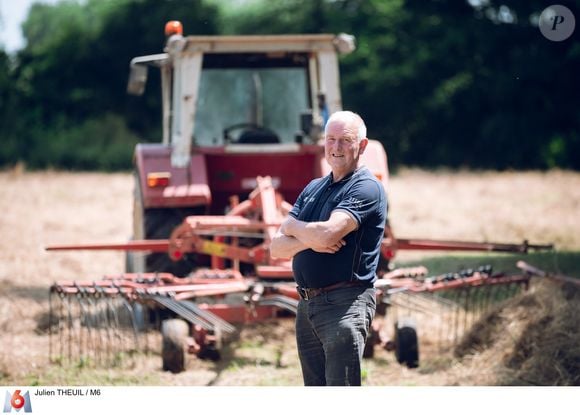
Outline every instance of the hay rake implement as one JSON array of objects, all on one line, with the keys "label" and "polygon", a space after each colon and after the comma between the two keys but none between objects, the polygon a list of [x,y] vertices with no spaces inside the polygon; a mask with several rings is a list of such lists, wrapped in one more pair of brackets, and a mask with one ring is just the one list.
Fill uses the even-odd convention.
[{"label": "hay rake implement", "polygon": [[[398,362],[412,368],[417,367],[419,363],[419,349],[418,332],[431,332],[430,338],[438,344],[440,350],[456,344],[472,325],[491,309],[503,301],[516,295],[529,287],[530,275],[526,273],[510,275],[502,273],[493,273],[491,266],[483,266],[476,269],[468,269],[453,273],[448,273],[436,276],[426,276],[426,269],[419,269],[420,273],[415,272],[405,276],[400,273],[393,275],[387,274],[377,282],[380,302],[376,312],[381,315],[387,316],[387,307],[391,309],[382,327],[375,324],[366,352],[369,357],[373,354],[373,346],[380,345],[386,349],[394,351]],[[390,337],[385,336],[384,331],[389,326],[393,327]]]},{"label": "hay rake implement", "polygon": [[[245,324],[274,318],[282,314],[295,313],[298,301],[286,294],[295,290],[290,283],[270,283],[254,281],[230,270],[221,272],[199,270],[189,278],[177,278],[170,274],[125,274],[105,276],[103,280],[90,282],[68,281],[57,282],[51,286],[49,296],[51,329],[49,354],[52,362],[64,361],[86,365],[103,366],[121,364],[123,358],[137,352],[148,352],[151,348],[149,337],[150,331],[162,329],[164,368],[173,371],[179,371],[174,360],[184,358],[178,355],[188,351],[202,358],[218,359],[222,341],[237,330],[234,324]],[[179,322],[169,316],[178,318],[188,323],[183,331]],[[219,302],[227,297],[227,302]]]},{"label": "hay rake implement", "polygon": [[[80,362],[84,364],[109,365],[121,363],[122,358],[135,352],[151,350],[150,332],[161,330],[163,368],[176,373],[185,369],[184,356],[189,353],[208,359],[219,359],[223,343],[237,330],[236,325],[254,323],[295,314],[298,298],[289,261],[270,258],[268,249],[271,238],[290,206],[274,189],[270,178],[257,177],[257,187],[243,203],[235,201],[226,216],[190,216],[174,229],[169,240],[130,241],[124,244],[51,246],[48,250],[93,249],[119,249],[136,251],[165,252],[175,261],[193,253],[207,255],[209,267],[195,269],[188,277],[179,278],[169,273],[126,273],[106,276],[100,281],[58,281],[50,288],[51,334],[50,356],[52,361]],[[425,267],[390,270],[382,269],[377,284],[378,313],[384,315],[389,305],[393,310],[389,315],[395,327],[391,339],[385,339],[383,328],[374,326],[365,355],[372,356],[374,346],[380,345],[395,352],[398,361],[410,367],[418,366],[417,325],[428,319],[438,331],[440,344],[453,343],[492,305],[515,294],[527,286],[530,274],[512,275],[492,272],[491,266],[428,277]],[[393,239],[385,237],[381,253],[387,260],[394,256],[395,249],[470,249],[524,252],[530,249],[547,249],[551,246],[464,243],[447,241]]]}]

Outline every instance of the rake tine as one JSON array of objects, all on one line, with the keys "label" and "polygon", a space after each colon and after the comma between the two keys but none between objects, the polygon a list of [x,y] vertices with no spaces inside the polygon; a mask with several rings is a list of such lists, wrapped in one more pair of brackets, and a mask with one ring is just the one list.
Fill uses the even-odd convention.
[{"label": "rake tine", "polygon": [[78,301],[75,294],[75,296],[70,296],[71,302],[72,318],[71,322],[73,331],[72,332],[73,343],[71,344],[71,348],[73,351],[73,361],[75,362],[77,361],[78,351],[79,350],[78,343],[81,334],[80,331],[80,325],[78,324],[79,308]]},{"label": "rake tine", "polygon": [[466,314],[464,334],[471,327],[473,323],[474,305],[477,299],[477,294],[478,286],[470,286],[466,288],[468,289],[468,293],[466,304]]},{"label": "rake tine", "polygon": [[461,291],[462,290],[458,289],[453,290],[454,296],[454,303],[453,322],[453,326],[451,338],[452,340],[452,344],[456,344],[459,330],[459,325],[461,309],[462,308],[461,303]]},{"label": "rake tine", "polygon": [[86,321],[85,323],[88,329],[89,341],[90,345],[87,351],[87,359],[91,351],[93,355],[92,360],[96,366],[98,363],[97,357],[100,338],[99,334],[97,330],[97,324],[95,310],[96,312],[96,299],[94,294],[87,293],[85,297],[87,302],[86,311]]},{"label": "rake tine", "polygon": [[126,308],[126,302],[122,295],[116,297],[116,305],[115,309],[118,317],[118,329],[121,353],[129,355],[129,353],[135,349],[136,342],[132,344],[131,340],[135,334],[133,327],[130,308]]},{"label": "rake tine", "polygon": [[475,300],[473,306],[473,311],[471,317],[471,323],[470,327],[471,327],[479,320],[480,316],[480,308],[482,300],[482,298],[484,294],[485,285],[478,286],[476,291],[474,291],[476,295]]},{"label": "rake tine", "polygon": [[[116,333],[117,338],[119,347],[118,351],[119,353],[119,360],[124,357],[122,355],[128,351],[128,341],[126,334],[126,326],[127,328],[126,322],[124,319],[124,315],[125,309],[121,300],[119,290],[119,295],[116,296],[114,302],[115,306],[115,310],[114,314],[116,321],[117,328]],[[123,364],[122,360],[118,363]]]},{"label": "rake tine", "polygon": [[88,351],[89,347],[90,347],[89,343],[91,334],[90,327],[86,324],[87,314],[87,307],[85,301],[87,295],[85,289],[77,286],[78,291],[76,295],[77,300],[79,305],[79,327],[80,331],[79,346],[79,351],[81,359],[82,359],[84,355],[83,350],[83,331],[86,333],[85,338],[86,350]]},{"label": "rake tine", "polygon": [[100,308],[99,312],[100,322],[103,323],[101,330],[104,328],[105,334],[106,335],[105,342],[105,355],[103,363],[107,364],[106,361],[111,359],[111,345],[112,343],[110,329],[111,325],[109,320],[108,309],[108,301],[106,295],[101,287],[96,287],[95,283],[96,290],[100,293]]},{"label": "rake tine", "polygon": [[83,355],[83,331],[84,331],[82,322],[83,316],[82,294],[80,292],[76,292],[75,298],[77,302],[78,310],[78,319],[77,317],[78,324],[78,330],[79,334],[78,341],[79,361],[82,361]]},{"label": "rake tine", "polygon": [[259,301],[260,304],[277,306],[278,307],[294,313],[295,315],[297,311],[298,301],[284,296],[273,296],[271,297],[264,298]]},{"label": "rake tine", "polygon": [[435,301],[440,302],[436,299],[433,294],[408,292],[399,294],[405,299],[405,303],[399,302],[402,307],[406,307],[410,310],[423,314],[436,314],[433,303]]},{"label": "rake tine", "polygon": [[482,307],[482,314],[487,315],[490,309],[492,298],[493,285],[487,283],[486,287],[486,291],[484,301]]},{"label": "rake tine", "polygon": [[54,313],[53,307],[53,303],[52,305],[54,292],[51,288],[51,290],[49,290],[48,300],[49,304],[49,321],[48,325],[49,331],[49,349],[48,358],[49,362],[53,362],[53,335],[52,331],[53,311]]},{"label": "rake tine", "polygon": [[66,296],[67,302],[66,301],[67,310],[67,326],[68,346],[68,360],[70,364],[72,357],[72,316],[70,296]]},{"label": "rake tine", "polygon": [[502,303],[505,302],[508,297],[509,299],[509,288],[506,286],[508,285],[501,284],[500,287],[500,301],[498,302]]},{"label": "rake tine", "polygon": [[399,302],[395,300],[393,300],[391,304],[399,306],[405,309],[409,315],[412,312],[425,313],[424,310],[409,304],[409,300],[407,298],[403,299],[406,300],[403,302]]},{"label": "rake tine", "polygon": [[522,294],[524,290],[523,288],[525,287],[525,283],[515,283],[515,291],[514,296],[516,296]]},{"label": "rake tine", "polygon": [[449,291],[448,296],[448,300],[450,301],[451,307],[446,314],[446,323],[445,325],[447,329],[446,334],[447,344],[452,344],[453,338],[454,317],[456,310],[455,294],[453,291]]},{"label": "rake tine", "polygon": [[110,365],[113,365],[114,361],[115,344],[114,331],[114,322],[112,321],[111,298],[108,294],[105,294],[103,299],[104,317],[105,326],[105,330],[107,337],[107,359]]},{"label": "rake tine", "polygon": [[485,313],[488,314],[493,304],[494,296],[494,289],[495,291],[494,285],[490,285],[492,284],[488,285],[488,291],[485,306]]},{"label": "rake tine", "polygon": [[134,308],[135,314],[135,321],[137,321],[137,317],[136,313],[137,313],[139,309],[143,319],[143,330],[145,342],[144,349],[145,347],[145,353],[148,354],[152,352],[152,349],[150,347],[149,334],[154,328],[151,318],[153,311],[150,307],[143,303],[136,303]]},{"label": "rake tine", "polygon": [[122,299],[124,307],[127,309],[133,332],[134,340],[134,350],[139,350],[139,337],[138,328],[135,315],[134,314],[133,305],[125,298]]},{"label": "rake tine", "polygon": [[95,347],[95,341],[94,339],[96,334],[93,325],[93,317],[91,314],[91,308],[92,304],[91,295],[84,288],[82,292],[83,302],[83,309],[82,324],[84,325],[86,333],[86,352],[85,359],[89,362],[90,353]]},{"label": "rake tine", "polygon": [[460,305],[461,299],[461,290],[454,290],[455,296],[455,302],[456,306],[455,311],[453,317],[454,321],[453,326],[453,333],[452,338],[453,344],[457,344],[459,326],[460,314],[461,309]]},{"label": "rake tine", "polygon": [[502,302],[503,298],[503,294],[504,287],[500,286],[502,285],[497,284],[495,288],[495,304],[496,306]]},{"label": "rake tine", "polygon": [[96,366],[98,364],[100,351],[101,341],[101,337],[98,328],[97,301],[98,301],[97,296],[99,294],[91,294],[87,293],[86,297],[88,305],[87,308],[87,325],[91,334],[90,338],[91,348],[93,352],[93,360]]},{"label": "rake tine", "polygon": [[110,316],[109,301],[108,294],[102,292],[101,296],[100,305],[100,314],[102,329],[106,335],[104,336],[105,340],[104,357],[103,362],[107,365],[112,365],[112,360],[113,352],[112,350],[114,345],[112,333],[112,327],[113,327]]},{"label": "rake tine", "polygon": [[188,309],[201,318],[205,319],[214,326],[219,326],[224,332],[232,333],[236,331],[235,327],[229,323],[213,313],[202,309],[198,307],[195,303],[188,301],[180,301],[181,305]]},{"label": "rake tine", "polygon": [[520,288],[520,284],[516,283],[515,283],[513,284],[512,285],[512,297],[514,297],[521,293]]},{"label": "rake tine", "polygon": [[463,329],[461,335],[462,337],[466,331],[468,327],[468,315],[470,310],[471,294],[473,288],[469,287],[465,287],[464,290],[465,291],[464,296],[464,304]]},{"label": "rake tine", "polygon": [[491,307],[495,307],[501,300],[501,287],[497,284],[493,284],[492,287],[492,302]]},{"label": "rake tine", "polygon": [[447,307],[442,311],[440,319],[442,336],[441,334],[443,343],[448,344],[449,334],[449,315],[452,309],[452,304],[449,300],[449,298],[443,296],[444,293],[441,293],[440,297],[441,300],[445,300],[447,303]]},{"label": "rake tine", "polygon": [[512,298],[518,295],[519,291],[519,284],[515,283],[511,283],[513,284],[510,284],[510,298]]},{"label": "rake tine", "polygon": [[215,330],[215,325],[201,318],[194,313],[183,305],[181,301],[177,301],[170,298],[158,295],[154,295],[150,297],[160,304],[171,310],[191,323],[195,325],[198,325],[205,329],[210,330]]},{"label": "rake tine", "polygon": [[83,342],[85,337],[86,337],[86,333],[82,323],[83,310],[81,302],[80,294],[76,293],[75,297],[77,314],[75,320],[75,324],[78,328],[77,332],[79,337],[76,340],[77,348],[78,352],[79,362],[81,362],[84,356]]},{"label": "rake tine", "polygon": [[443,313],[446,311],[442,308],[442,304],[439,300],[439,294],[434,292],[433,297],[435,301],[436,301],[439,306],[439,312],[435,315],[437,315],[437,343],[439,346],[439,352],[441,352],[443,339],[442,338],[442,319]]},{"label": "rake tine", "polygon": [[483,311],[483,304],[485,300],[486,293],[488,288],[486,284],[482,284],[478,289],[477,294],[477,300],[474,306],[474,311],[472,324],[476,322],[482,317]]},{"label": "rake tine", "polygon": [[116,315],[114,310],[113,297],[110,295],[106,295],[104,301],[105,312],[107,325],[107,331],[109,342],[108,353],[109,351],[108,359],[111,366],[115,366],[115,356],[118,350],[117,347],[118,346],[117,339],[117,328]]},{"label": "rake tine", "polygon": [[482,286],[472,287],[471,298],[470,307],[469,324],[469,328],[473,327],[473,326],[477,320],[477,313],[480,299]]},{"label": "rake tine", "polygon": [[120,321],[119,316],[120,301],[119,300],[120,290],[116,286],[118,293],[114,298],[110,297],[110,304],[112,313],[112,317],[114,322],[114,327],[113,331],[116,342],[117,349],[116,350],[117,355],[115,359],[119,364],[123,364],[121,360],[122,354],[125,350],[125,343],[124,338],[123,327]]},{"label": "rake tine", "polygon": [[62,361],[64,357],[64,327],[63,329],[64,321],[63,323],[64,317],[64,294],[59,292],[58,296],[60,301],[59,304],[58,332],[59,334],[59,355]]},{"label": "rake tine", "polygon": [[437,300],[440,305],[439,322],[439,331],[440,343],[447,346],[448,340],[449,323],[448,325],[449,318],[449,314],[453,307],[453,304],[449,300],[449,299],[443,296],[443,293],[436,293]]},{"label": "rake tine", "polygon": [[94,309],[95,337],[96,341],[95,354],[95,360],[98,365],[102,363],[102,357],[105,341],[106,340],[101,332],[102,330],[101,324],[102,318],[100,311],[101,305],[101,294],[97,291],[95,293],[93,305]]}]

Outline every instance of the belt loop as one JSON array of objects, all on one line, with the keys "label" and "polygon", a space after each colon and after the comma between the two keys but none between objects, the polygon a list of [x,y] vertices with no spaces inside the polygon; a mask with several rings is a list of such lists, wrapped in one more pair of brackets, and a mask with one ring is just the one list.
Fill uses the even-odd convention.
[{"label": "belt loop", "polygon": [[305,300],[308,301],[309,299],[307,290],[306,290],[299,286],[297,286],[296,289],[300,297]]}]

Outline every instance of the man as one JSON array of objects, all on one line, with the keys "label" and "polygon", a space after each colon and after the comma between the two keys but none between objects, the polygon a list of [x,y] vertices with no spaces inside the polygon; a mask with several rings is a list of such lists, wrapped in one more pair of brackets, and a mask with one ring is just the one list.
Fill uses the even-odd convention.
[{"label": "man", "polygon": [[319,386],[326,385],[361,385],[361,363],[365,342],[376,307],[374,284],[387,210],[385,193],[382,185],[366,167],[358,165],[359,158],[367,146],[366,127],[361,117],[351,111],[340,111],[331,115],[325,127],[325,157],[332,170],[330,175],[311,181],[299,196],[293,208],[272,241],[271,252],[272,257],[293,258],[293,270],[300,298],[296,320],[296,332],[298,349],[305,385]]}]

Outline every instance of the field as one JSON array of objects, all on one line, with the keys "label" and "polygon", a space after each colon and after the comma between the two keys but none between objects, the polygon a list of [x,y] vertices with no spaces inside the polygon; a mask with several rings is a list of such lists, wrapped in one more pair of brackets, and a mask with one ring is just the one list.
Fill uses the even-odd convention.
[{"label": "field", "polygon": [[[130,173],[104,174],[93,173],[31,172],[16,170],[0,172],[0,334],[0,385],[100,384],[105,385],[301,385],[301,377],[295,348],[293,322],[286,320],[243,329],[224,351],[224,357],[218,364],[189,357],[186,372],[175,375],[161,371],[161,360],[158,354],[131,356],[120,367],[96,368],[48,364],[48,335],[45,330],[48,308],[48,288],[56,280],[96,280],[106,274],[124,271],[124,254],[116,252],[85,252],[47,253],[43,248],[49,244],[95,242],[121,242],[130,238],[133,181]],[[527,261],[550,271],[580,277],[580,174],[564,171],[508,173],[402,170],[391,177],[389,190],[390,218],[397,236],[506,242],[555,243],[557,253],[529,255]],[[450,350],[441,350],[427,341],[421,352],[422,363],[419,369],[411,370],[397,364],[391,353],[378,349],[375,359],[365,361],[364,378],[365,385],[477,385],[554,383],[558,376],[544,379],[532,374],[545,367],[559,367],[548,355],[542,362],[518,364],[517,346],[529,329],[539,345],[543,342],[538,333],[546,328],[546,312],[550,315],[550,329],[578,327],[580,296],[558,289],[555,285],[537,282],[524,300],[517,299],[481,324],[497,336],[493,344],[458,357]],[[516,256],[430,255],[402,251],[396,260],[398,265],[425,263],[432,273],[457,270],[461,267],[486,262],[498,267],[514,268]],[[564,336],[554,347],[567,347],[572,361],[580,362],[577,339]],[[152,344],[159,344],[159,337],[152,339]]]}]

